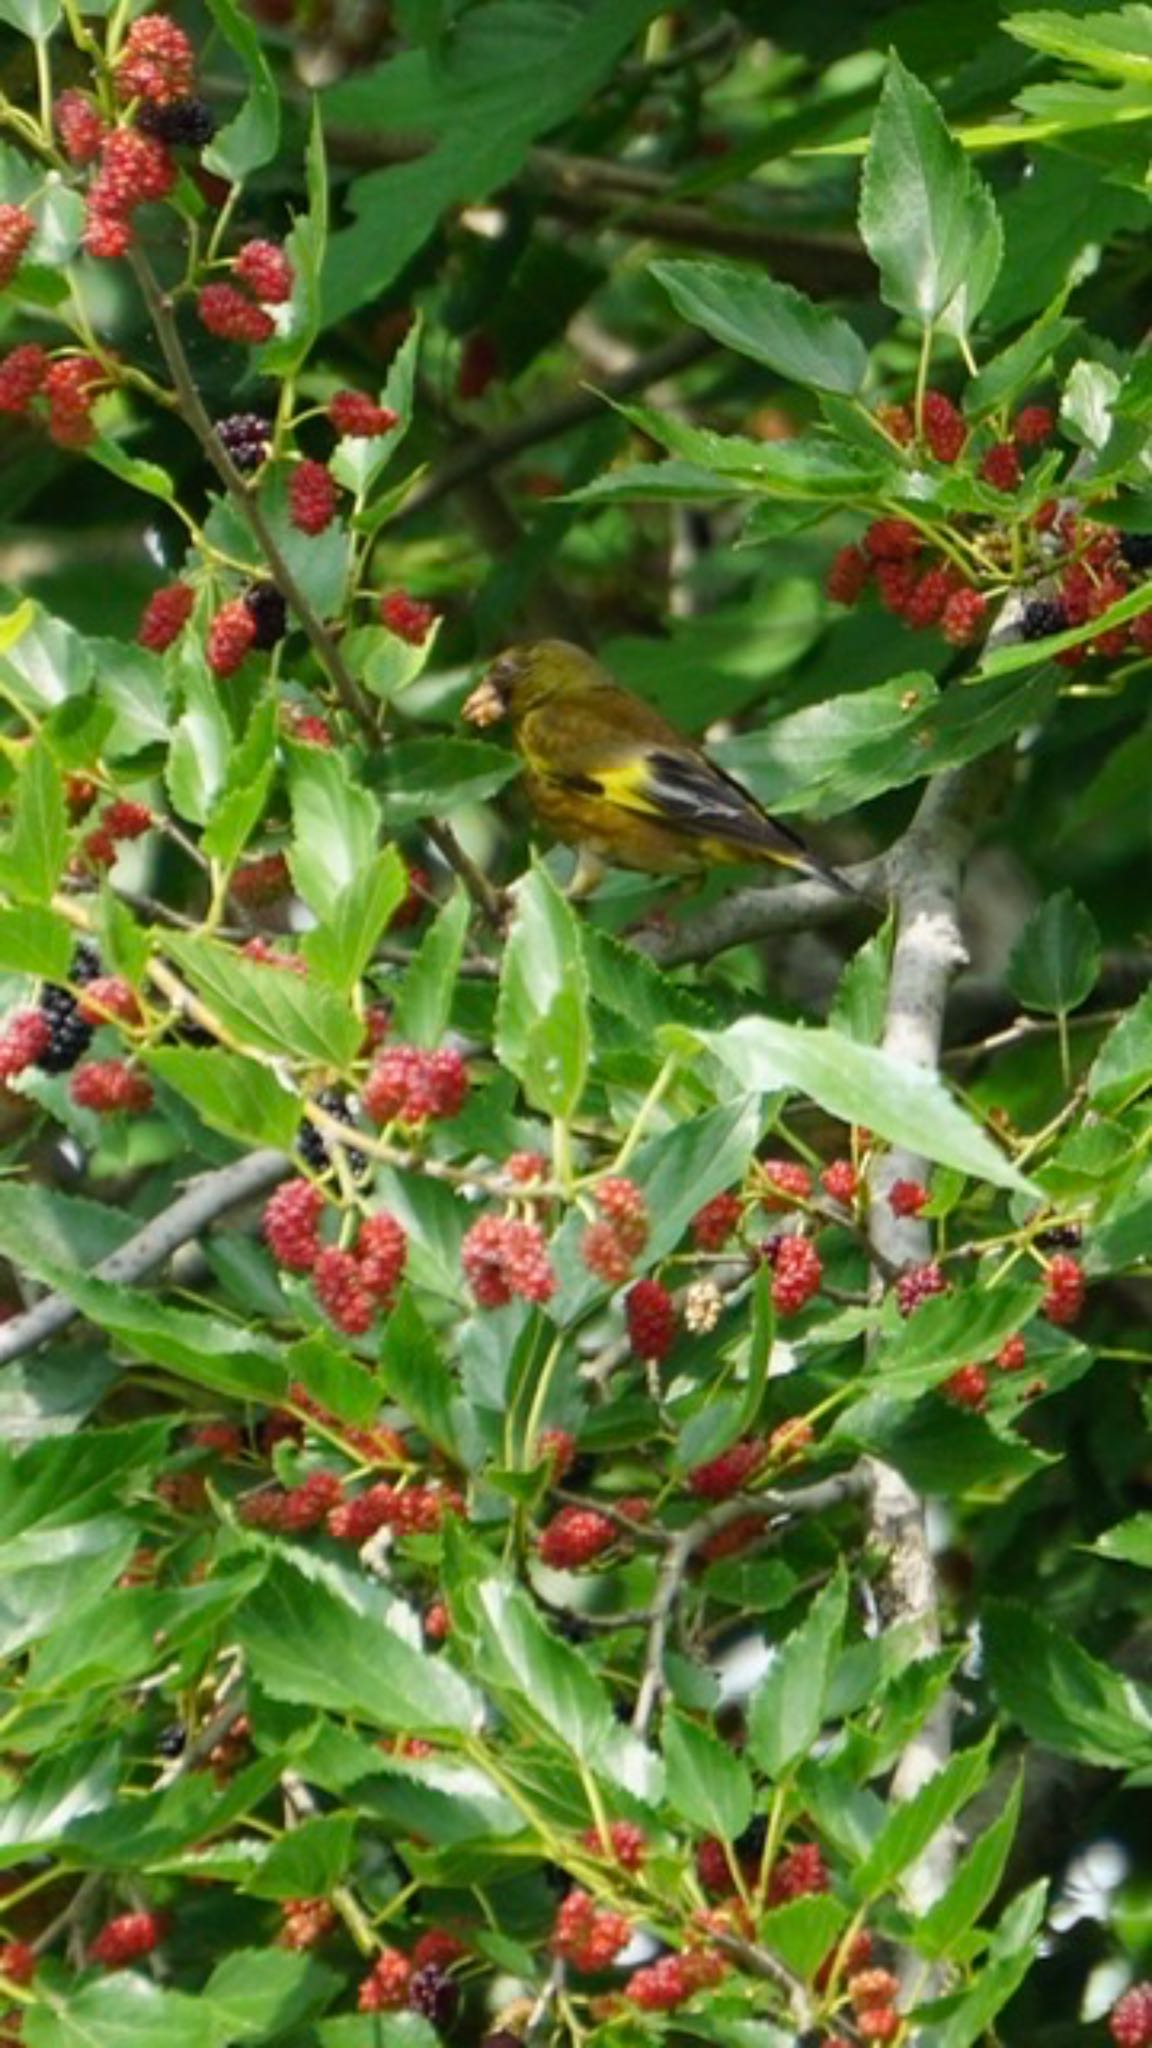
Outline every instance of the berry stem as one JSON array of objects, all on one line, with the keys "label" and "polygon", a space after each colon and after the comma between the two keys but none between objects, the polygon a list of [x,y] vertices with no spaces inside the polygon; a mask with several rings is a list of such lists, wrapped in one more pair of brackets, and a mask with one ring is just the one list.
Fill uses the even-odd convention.
[{"label": "berry stem", "polygon": [[645,1132],[649,1119],[671,1086],[679,1065],[678,1055],[670,1054],[662,1064],[648,1092],[641,1103],[621,1146],[608,1170],[611,1175],[621,1174],[630,1162]]}]

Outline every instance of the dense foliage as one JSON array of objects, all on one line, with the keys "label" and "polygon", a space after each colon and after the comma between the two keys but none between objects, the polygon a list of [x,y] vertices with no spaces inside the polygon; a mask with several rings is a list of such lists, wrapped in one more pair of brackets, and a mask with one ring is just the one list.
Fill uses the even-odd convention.
[{"label": "dense foliage", "polygon": [[[1146,953],[1152,639],[1152,359],[1144,350],[1152,9],[954,4],[658,6],[651,0],[230,1],[159,14],[121,1],[0,0],[0,418],[6,495],[0,545],[0,1103],[2,1107],[0,2039],[32,2048],[413,2048],[699,2041],[726,2048],[1152,2045],[1147,1327],[1152,1236],[1152,1010]],[[543,635],[588,644],[856,884],[713,873],[697,891],[620,870],[585,904],[565,896],[572,855],[536,841],[507,739],[459,716],[488,657]]]}]

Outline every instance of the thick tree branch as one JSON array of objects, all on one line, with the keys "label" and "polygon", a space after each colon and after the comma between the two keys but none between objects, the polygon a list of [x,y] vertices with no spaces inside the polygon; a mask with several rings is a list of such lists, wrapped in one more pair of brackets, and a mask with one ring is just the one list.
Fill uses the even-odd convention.
[{"label": "thick tree branch", "polygon": [[[190,1182],[181,1196],[93,1269],[93,1277],[113,1284],[138,1281],[225,1212],[266,1192],[291,1171],[290,1160],[278,1151],[260,1150]],[[0,1328],[0,1366],[8,1364],[57,1334],[82,1312],[64,1294],[52,1293]]]},{"label": "thick tree branch", "polygon": [[[966,958],[957,914],[962,866],[979,821],[995,803],[1003,783],[995,759],[984,759],[938,777],[928,788],[891,870],[897,922],[883,1046],[902,1065],[935,1070],[939,1065],[948,989]],[[939,1585],[928,1535],[926,1503],[897,1470],[872,1458],[870,1520],[874,1542],[885,1563],[879,1593],[884,1625],[912,1624],[922,1655],[941,1645]],[[876,1254],[895,1267],[922,1264],[930,1255],[929,1227],[916,1218],[895,1216],[886,1197],[896,1179],[923,1181],[928,1163],[913,1152],[896,1147],[882,1154],[871,1177],[869,1235]],[[907,1800],[941,1769],[950,1752],[954,1705],[947,1693],[902,1753],[893,1778],[892,1795]],[[904,1891],[913,1911],[924,1911],[944,1891],[954,1868],[955,1842],[951,1829],[942,1829],[904,1876]]]}]

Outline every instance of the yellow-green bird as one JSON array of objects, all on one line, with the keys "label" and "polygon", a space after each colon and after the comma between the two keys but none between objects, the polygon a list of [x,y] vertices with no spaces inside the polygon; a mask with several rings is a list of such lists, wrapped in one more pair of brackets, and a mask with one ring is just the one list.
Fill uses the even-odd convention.
[{"label": "yellow-green bird", "polygon": [[480,727],[508,719],[514,744],[525,764],[525,789],[536,815],[556,838],[579,849],[580,863],[571,893],[587,894],[608,864],[659,874],[695,874],[716,864],[768,862],[814,874],[844,894],[856,894],[848,882],[813,856],[789,828],[770,817],[748,792],[647,703],[615,682],[594,657],[572,643],[549,640],[511,647],[497,657],[464,706],[464,717]]}]

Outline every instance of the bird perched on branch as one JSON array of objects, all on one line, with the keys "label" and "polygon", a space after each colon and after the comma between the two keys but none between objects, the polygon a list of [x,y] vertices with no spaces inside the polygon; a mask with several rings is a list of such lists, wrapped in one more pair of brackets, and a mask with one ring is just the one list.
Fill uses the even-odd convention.
[{"label": "bird perched on branch", "polygon": [[481,728],[507,718],[524,765],[527,796],[540,820],[556,838],[579,849],[580,859],[571,894],[587,894],[609,864],[656,874],[695,874],[717,864],[768,862],[817,876],[842,893],[855,895],[851,885],[811,854],[792,830],[770,817],[747,791],[647,703],[622,687],[583,649],[558,639],[511,647],[496,658],[464,706],[464,717]]}]

